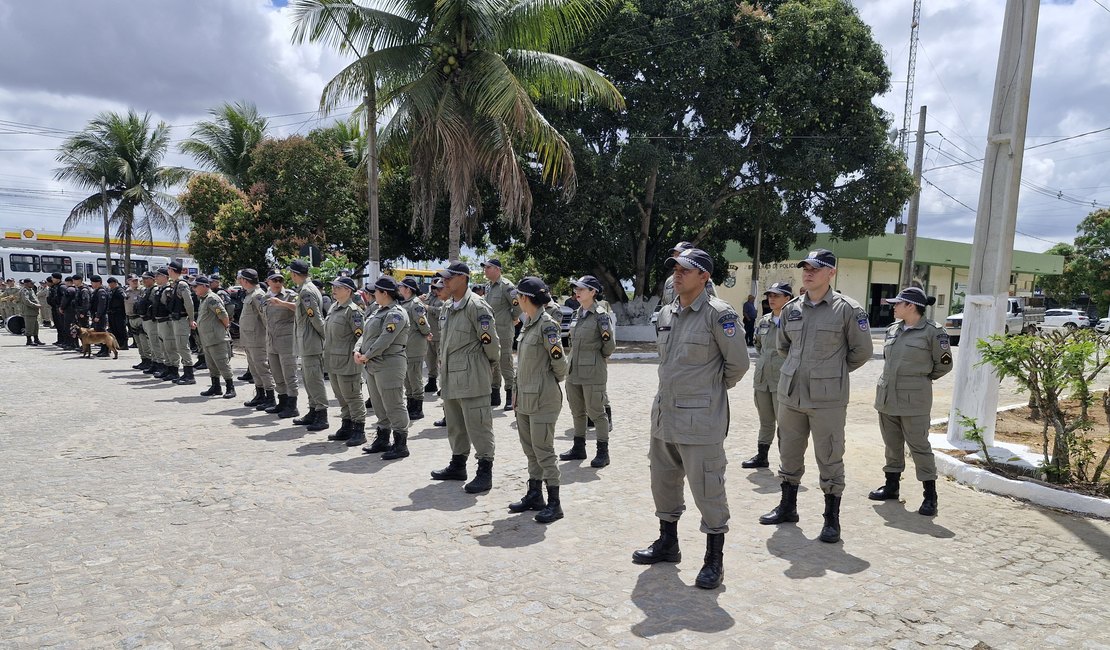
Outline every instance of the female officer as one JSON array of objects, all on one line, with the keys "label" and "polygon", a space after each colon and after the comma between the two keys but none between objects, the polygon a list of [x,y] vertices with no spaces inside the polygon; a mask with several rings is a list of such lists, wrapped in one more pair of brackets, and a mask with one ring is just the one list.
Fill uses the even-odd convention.
[{"label": "female officer", "polygon": [[[364,453],[383,453],[382,460],[390,460],[408,457],[407,432],[410,422],[404,400],[406,369],[406,345],[410,328],[409,319],[401,300],[397,282],[390,276],[380,276],[374,285],[373,298],[377,308],[367,320],[365,333],[358,342],[355,352],[355,362],[366,367],[369,399],[373,404],[377,418],[376,437],[372,444],[363,448]],[[390,433],[394,435],[394,445],[389,445]]]},{"label": "female officer", "polygon": [[611,314],[606,306],[597,301],[603,288],[596,277],[588,275],[570,283],[575,287],[574,296],[579,305],[570,329],[570,369],[566,381],[567,399],[573,419],[574,435],[572,448],[559,456],[561,460],[586,459],[585,437],[589,419],[594,421],[597,438],[597,453],[590,466],[597,468],[606,467],[610,462],[608,448],[610,424],[606,409],[607,397],[607,359],[615,350],[616,340]]},{"label": "female officer", "polygon": [[782,308],[793,297],[791,284],[786,283],[774,283],[763,293],[771,309],[771,313],[765,315],[755,323],[753,333],[753,343],[758,355],[754,373],[754,400],[760,423],[757,440],[757,452],[755,456],[742,462],[741,467],[748,469],[769,467],[768,453],[775,436],[776,426],[776,416],[778,405],[777,394],[780,371],[786,358],[778,354],[776,346]]},{"label": "female officer", "polygon": [[884,345],[884,369],[878,382],[875,406],[879,414],[881,432],[885,446],[886,465],[884,469],[886,481],[883,486],[869,493],[869,499],[876,500],[898,499],[900,478],[905,465],[904,448],[908,446],[913,457],[917,478],[924,483],[924,500],[918,512],[928,517],[937,513],[936,467],[928,436],[932,394],[931,382],[947,374],[952,367],[949,338],[943,328],[923,317],[926,307],[935,303],[935,298],[928,297],[921,288],[909,287],[885,302],[893,305],[896,322],[888,328]]},{"label": "female officer", "polygon": [[363,333],[364,320],[362,311],[351,300],[357,286],[350,277],[339,277],[332,282],[334,302],[325,320],[324,368],[328,375],[334,393],[341,406],[342,427],[335,433],[328,436],[329,440],[346,441],[348,447],[365,443],[364,424],[366,411],[362,398],[362,380],[360,368],[352,355],[356,342]]},{"label": "female officer", "polygon": [[[524,453],[528,460],[528,491],[521,500],[509,505],[510,512],[541,511],[533,518],[540,523],[549,523],[564,517],[559,496],[560,474],[554,449],[554,428],[561,408],[563,396],[559,384],[567,375],[567,360],[562,349],[559,324],[544,310],[551,298],[546,284],[537,277],[526,277],[515,287],[524,319],[518,339],[515,409],[519,435]],[[547,500],[546,505],[540,489],[541,479],[547,483]]]},{"label": "female officer", "polygon": [[402,298],[401,306],[405,309],[409,320],[409,329],[406,344],[407,367],[405,380],[406,405],[409,421],[423,419],[423,400],[424,394],[423,367],[428,348],[431,327],[425,302],[416,299],[424,293],[415,277],[409,276],[404,279],[398,287]]}]

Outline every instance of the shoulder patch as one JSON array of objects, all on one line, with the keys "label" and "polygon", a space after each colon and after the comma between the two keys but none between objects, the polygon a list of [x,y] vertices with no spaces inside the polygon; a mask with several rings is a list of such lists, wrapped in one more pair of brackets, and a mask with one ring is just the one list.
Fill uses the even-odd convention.
[{"label": "shoulder patch", "polygon": [[855,319],[860,330],[865,332],[870,330],[870,326],[867,314],[862,309],[858,309],[855,315]]},{"label": "shoulder patch", "polygon": [[479,314],[477,318],[480,328],[484,332],[488,332],[491,326],[493,319],[491,315],[487,314]]},{"label": "shoulder patch", "polygon": [[946,351],[942,355],[939,362],[943,365],[951,365],[952,359],[951,353]]},{"label": "shoulder patch", "polygon": [[557,344],[551,346],[549,353],[551,358],[557,360],[563,358],[564,354],[562,348]]},{"label": "shoulder patch", "polygon": [[601,332],[601,338],[605,343],[611,339],[612,335],[611,328],[612,330],[611,320],[608,314],[603,312],[598,312],[597,317],[598,326]]},{"label": "shoulder patch", "polygon": [[388,315],[388,322],[396,324],[396,323],[400,323],[404,320],[404,316],[399,312],[394,312]]},{"label": "shoulder patch", "polygon": [[942,350],[949,350],[950,346],[950,337],[946,332],[942,331],[937,336],[938,344]]},{"label": "shoulder patch", "polygon": [[803,316],[800,307],[794,306],[787,315],[786,320],[789,321],[795,321],[802,320]]}]

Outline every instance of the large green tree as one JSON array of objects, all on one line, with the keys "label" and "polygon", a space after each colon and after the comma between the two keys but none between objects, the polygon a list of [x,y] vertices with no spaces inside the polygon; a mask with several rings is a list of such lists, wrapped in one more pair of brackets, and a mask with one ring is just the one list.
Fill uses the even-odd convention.
[{"label": "large green tree", "polygon": [[247,102],[238,102],[234,104],[226,103],[209,111],[213,119],[197,123],[190,136],[180,146],[181,151],[194,157],[201,168],[222,174],[237,187],[244,190],[248,188],[248,172],[252,163],[251,153],[266,135],[268,125],[266,119],[260,116],[255,104]]},{"label": "large green tree", "polygon": [[[579,107],[548,114],[569,140],[577,168],[578,194],[572,202],[538,188],[529,250],[549,276],[594,273],[628,321],[645,315],[666,278],[661,263],[677,240],[691,240],[717,257],[719,281],[728,273],[721,257],[727,240],[737,240],[751,250],[759,236],[762,261],[783,260],[792,246],[809,246],[819,222],[844,239],[881,233],[912,192],[912,180],[901,157],[886,138],[891,122],[873,103],[874,96],[888,91],[890,76],[878,44],[850,4],[841,0],[769,0],[759,5],[698,0],[626,0],[599,32],[572,55],[611,78],[629,105],[624,114]],[[631,280],[637,302],[622,288],[622,280]]]},{"label": "large green tree", "polygon": [[1106,314],[1110,303],[1110,209],[1099,209],[1088,214],[1077,226],[1078,233],[1073,245],[1060,244],[1046,252],[1065,256],[1063,275],[1042,279],[1042,285],[1046,291],[1060,302],[1066,304],[1077,302],[1084,293],[1088,296],[1100,315]]},{"label": "large green tree", "polygon": [[152,128],[150,115],[129,111],[125,116],[111,111],[99,114],[79,133],[65,140],[59,148],[55,159],[62,165],[55,169],[55,178],[75,185],[92,193],[72,208],[62,228],[67,231],[88,220],[101,220],[105,203],[110,211],[109,221],[115,228],[115,236],[124,242],[124,268],[130,273],[132,244],[151,244],[156,233],[167,232],[177,241],[180,234],[181,222],[175,197],[166,192],[189,177],[187,170],[161,165],[169,145],[171,128],[162,121]]}]

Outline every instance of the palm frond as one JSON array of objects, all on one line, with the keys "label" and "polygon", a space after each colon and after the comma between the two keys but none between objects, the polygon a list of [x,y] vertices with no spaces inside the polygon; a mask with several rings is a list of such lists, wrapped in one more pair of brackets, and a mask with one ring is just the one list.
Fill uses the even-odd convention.
[{"label": "palm frond", "polygon": [[291,39],[293,43],[318,42],[341,51],[355,50],[351,53],[358,58],[370,51],[413,42],[418,36],[421,30],[418,14],[414,15],[405,0],[368,0],[358,4],[350,0],[293,0],[290,4],[293,14],[295,26]]},{"label": "palm frond", "polygon": [[585,104],[597,104],[609,110],[623,110],[625,106],[624,98],[611,82],[591,68],[565,57],[549,53],[530,50],[509,50],[504,57],[505,63],[532,98],[560,109],[566,109]]},{"label": "palm frond", "polygon": [[610,15],[616,3],[612,0],[520,0],[501,17],[498,38],[488,45],[491,50],[501,52],[512,49],[545,50],[565,52],[579,42]]}]

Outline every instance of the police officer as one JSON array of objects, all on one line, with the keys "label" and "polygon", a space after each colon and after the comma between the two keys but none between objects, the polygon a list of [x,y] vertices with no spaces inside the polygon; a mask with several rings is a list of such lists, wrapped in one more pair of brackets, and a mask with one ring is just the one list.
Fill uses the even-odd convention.
[{"label": "police officer", "polygon": [[466,463],[472,444],[478,460],[476,477],[463,488],[470,494],[485,492],[492,488],[492,470],[495,447],[492,425],[492,408],[487,391],[491,385],[493,364],[501,358],[499,334],[495,325],[493,311],[488,304],[469,289],[470,268],[465,263],[455,262],[437,272],[445,283],[444,310],[440,320],[441,332],[441,391],[452,456],[448,466],[431,474],[434,480],[467,480]]},{"label": "police officer", "polygon": [[[341,408],[342,425],[337,432],[329,436],[329,440],[344,440],[349,447],[365,444],[365,419],[366,413],[362,395],[362,372],[354,357],[355,346],[365,330],[363,311],[351,300],[357,288],[354,281],[348,277],[339,277],[332,282],[335,302],[325,321],[324,359],[333,392]],[[311,431],[322,430],[328,426],[325,409],[322,416],[306,428]]]},{"label": "police officer", "polygon": [[948,336],[943,327],[923,317],[926,307],[937,302],[919,287],[908,287],[886,302],[893,305],[896,321],[887,330],[884,345],[884,368],[877,385],[875,407],[879,414],[880,426],[886,454],[885,484],[868,495],[871,500],[898,499],[901,473],[905,468],[905,448],[909,447],[916,469],[917,478],[924,484],[924,500],[917,513],[931,517],[937,513],[936,466],[928,435],[932,395],[932,381],[944,376],[952,369],[952,358]]},{"label": "police officer", "polygon": [[685,510],[683,488],[685,477],[702,516],[701,530],[708,536],[704,564],[696,579],[696,586],[710,590],[722,584],[724,535],[728,531],[729,513],[725,488],[726,457],[723,444],[729,425],[728,389],[737,384],[750,366],[739,315],[728,303],[709,295],[706,288],[713,270],[712,258],[701,249],[691,248],[665,262],[666,269],[674,269],[676,301],[662,308],[656,325],[660,359],[658,392],[652,408],[649,459],[652,491],[660,526],[660,537],[647,548],[633,552],[633,563],[677,562],[681,559],[676,524]]},{"label": "police officer", "polygon": [[223,302],[218,295],[210,290],[210,279],[202,275],[195,278],[196,293],[201,302],[198,308],[195,329],[201,348],[204,352],[211,379],[211,387],[199,394],[210,398],[221,394],[221,377],[226,388],[222,394],[224,399],[236,398],[229,356],[230,328],[230,319]]},{"label": "police officer", "polygon": [[39,319],[43,327],[52,327],[52,316],[51,309],[48,302],[50,283],[49,279],[40,282],[36,287],[36,295],[40,304],[40,312]]},{"label": "police officer", "polygon": [[[528,490],[519,501],[508,505],[511,512],[538,510],[534,521],[547,524],[563,518],[560,494],[560,473],[554,448],[554,432],[563,399],[560,383],[567,377],[567,361],[561,343],[560,326],[544,309],[552,300],[547,286],[539,277],[524,277],[516,289],[523,316],[518,345],[518,366],[515,412],[521,446],[528,461]],[[543,481],[548,490],[546,504],[540,488]]]},{"label": "police officer", "polygon": [[[100,275],[94,275],[90,277],[91,287],[91,307],[90,311],[92,328],[98,332],[108,331],[108,307],[109,301],[108,290],[104,286]],[[106,357],[110,354],[106,345],[101,344],[96,356],[101,357]]]},{"label": "police officer", "polygon": [[151,354],[151,365],[143,370],[143,374],[158,377],[160,372],[166,371],[164,347],[161,339],[157,317],[163,309],[155,278],[155,273],[148,271],[142,274],[143,305],[145,309],[142,316],[142,322],[143,330],[150,346]]},{"label": "police officer", "polygon": [[793,297],[792,285],[786,283],[774,283],[763,294],[770,306],[771,313],[766,314],[757,321],[753,329],[753,343],[758,356],[753,375],[754,401],[759,418],[756,456],[742,462],[741,467],[748,469],[769,467],[768,453],[775,436],[778,404],[777,395],[780,372],[784,359],[777,351],[777,337],[781,322],[782,307]]},{"label": "police officer", "polygon": [[28,278],[22,281],[23,287],[19,293],[21,310],[24,321],[26,341],[25,346],[39,346],[43,345],[38,336],[39,322],[41,304],[39,300],[35,286],[34,280]]},{"label": "police officer", "polygon": [[248,368],[255,386],[255,396],[243,404],[262,411],[275,405],[274,384],[266,353],[266,323],[264,302],[266,294],[259,285],[259,277],[256,269],[246,268],[239,271],[238,280],[245,292],[242,312],[239,319],[240,345],[243,349],[247,358]]},{"label": "police officer", "polygon": [[319,419],[323,424],[320,430],[327,429],[327,396],[324,381],[324,342],[325,328],[322,296],[309,275],[309,264],[303,260],[295,260],[288,266],[293,281],[298,287],[297,303],[295,313],[295,344],[301,356],[302,377],[308,401],[309,409],[303,417],[294,419],[293,423],[297,425],[313,425]]},{"label": "police officer", "polygon": [[109,277],[108,282],[107,299],[108,303],[107,310],[107,329],[115,336],[120,350],[128,350],[128,318],[126,312],[126,296],[116,277]]},{"label": "police officer", "polygon": [[172,333],[171,343],[174,347],[175,358],[170,360],[172,364],[170,375],[163,376],[164,381],[177,373],[177,363],[181,363],[182,371],[180,377],[170,379],[177,385],[191,385],[196,383],[194,378],[193,359],[189,343],[190,336],[195,325],[195,308],[192,291],[187,281],[182,278],[183,265],[178,261],[171,261],[167,268],[169,281],[162,293],[162,298],[169,311],[168,331]]},{"label": "police officer", "polygon": [[498,337],[502,344],[500,348],[500,356],[492,370],[491,406],[501,405],[500,387],[503,379],[506,393],[504,411],[512,411],[512,392],[514,388],[513,350],[511,342],[514,338],[514,329],[521,312],[520,308],[512,292],[515,287],[502,273],[502,264],[497,258],[480,263],[488,282],[484,296],[484,300],[492,309]]},{"label": "police officer", "polygon": [[599,301],[603,286],[595,276],[587,275],[571,282],[578,305],[570,327],[570,369],[566,381],[567,398],[574,426],[573,448],[560,455],[561,460],[586,459],[585,435],[589,420],[593,421],[597,438],[597,453],[590,466],[597,468],[609,465],[609,444],[610,422],[606,411],[607,395],[607,363],[616,346],[614,321],[607,304]]},{"label": "police officer", "polygon": [[155,272],[155,286],[152,293],[152,299],[155,304],[153,315],[153,321],[155,325],[156,335],[162,348],[162,368],[153,373],[153,377],[166,381],[172,381],[180,377],[178,367],[181,361],[179,352],[177,347],[171,319],[171,308],[166,294],[171,293],[172,288],[168,283],[169,273],[166,267],[160,267]]},{"label": "police officer", "polygon": [[[365,367],[368,392],[377,418],[376,435],[372,444],[363,448],[364,453],[382,453],[383,461],[408,457],[407,436],[410,422],[404,399],[408,364],[406,347],[412,325],[409,321],[409,312],[403,305],[398,283],[391,277],[381,276],[373,286],[373,302],[376,307],[366,319],[365,330],[358,342],[355,351],[355,362]],[[392,431],[394,445],[388,442]]]},{"label": "police officer", "polygon": [[66,286],[62,296],[63,322],[63,349],[76,349],[76,344],[75,333],[73,329],[77,324],[77,313],[79,292],[77,286],[76,274],[66,279]]},{"label": "police officer", "polygon": [[782,496],[778,506],[758,520],[768,525],[799,521],[796,505],[798,486],[804,471],[804,456],[811,435],[825,501],[824,524],[819,539],[827,544],[840,541],[840,502],[844,487],[845,420],[849,393],[849,373],[861,367],[871,358],[873,347],[867,314],[856,301],[832,289],[831,282],[836,273],[836,255],[825,249],[816,249],[800,262],[804,292],[783,306],[784,319],[778,333],[777,346],[779,353],[785,357],[778,387],[778,410],[780,469]]},{"label": "police officer", "polygon": [[[674,284],[674,277],[672,273],[665,281],[662,298],[660,305],[663,306],[673,303],[677,296]],[[695,248],[693,243],[682,241],[675,245],[670,252],[672,257],[676,257],[684,251]],[[711,280],[707,280],[706,289],[710,296],[716,296],[714,285]]]},{"label": "police officer", "polygon": [[56,332],[56,337],[55,346],[61,346],[63,339],[63,318],[61,306],[61,299],[64,291],[63,278],[61,272],[54,272],[48,279],[50,289],[48,293],[48,303],[51,307],[51,320]]},{"label": "police officer", "polygon": [[124,293],[125,298],[124,307],[127,329],[128,327],[140,352],[140,363],[131,367],[137,370],[147,370],[153,363],[149,337],[145,330],[144,323],[147,306],[145,300],[145,290],[139,286],[139,277],[131,273],[127,279],[128,286]]},{"label": "police officer", "polygon": [[284,277],[279,273],[273,273],[267,279],[269,290],[265,305],[266,327],[266,346],[269,368],[274,381],[278,399],[275,405],[265,409],[267,413],[275,414],[280,418],[292,418],[300,415],[297,405],[298,397],[297,361],[294,349],[296,294],[284,286]]},{"label": "police officer", "polygon": [[[91,327],[92,292],[88,286],[84,284],[84,274],[74,274],[73,279],[75,291],[75,322],[78,326],[86,328]],[[75,332],[73,338],[73,344],[75,348],[78,346],[78,340]]]},{"label": "police officer", "polygon": [[400,304],[407,313],[409,325],[407,332],[406,350],[407,366],[405,381],[406,404],[409,421],[423,419],[423,397],[424,393],[423,368],[428,346],[428,341],[431,331],[427,309],[423,301],[416,299],[424,293],[416,279],[410,276],[405,278],[398,286],[402,300]]},{"label": "police officer", "polygon": [[438,375],[440,331],[439,320],[444,303],[439,294],[443,289],[443,279],[436,277],[430,284],[430,289],[427,295],[421,297],[426,309],[430,331],[425,362],[428,368],[428,380],[424,387],[424,393],[439,391],[437,381]]}]

